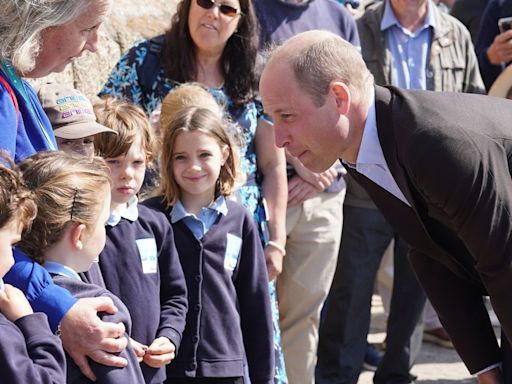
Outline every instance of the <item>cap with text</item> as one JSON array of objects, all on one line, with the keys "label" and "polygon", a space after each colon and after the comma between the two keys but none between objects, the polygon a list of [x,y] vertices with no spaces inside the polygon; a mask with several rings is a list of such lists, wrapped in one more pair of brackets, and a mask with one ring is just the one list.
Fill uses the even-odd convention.
[{"label": "cap with text", "polygon": [[42,85],[38,88],[37,93],[43,108],[51,123],[56,137],[67,139],[78,139],[94,135],[99,133],[106,132],[117,134],[117,132],[98,123],[95,116],[91,102],[80,91],[65,85],[54,83],[48,83]]}]

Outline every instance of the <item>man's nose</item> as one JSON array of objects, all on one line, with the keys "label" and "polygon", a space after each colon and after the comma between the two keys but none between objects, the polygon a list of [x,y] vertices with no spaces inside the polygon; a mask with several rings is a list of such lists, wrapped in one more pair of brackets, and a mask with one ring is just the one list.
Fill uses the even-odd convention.
[{"label": "man's nose", "polygon": [[290,142],[290,138],[288,132],[288,131],[281,126],[276,124],[274,124],[274,130],[275,142],[278,147],[283,148],[287,146]]}]

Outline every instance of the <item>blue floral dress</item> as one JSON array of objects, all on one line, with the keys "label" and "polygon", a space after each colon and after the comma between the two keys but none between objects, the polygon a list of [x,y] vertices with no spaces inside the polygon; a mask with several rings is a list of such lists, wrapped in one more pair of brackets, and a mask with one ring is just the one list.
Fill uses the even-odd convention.
[{"label": "blue floral dress", "polygon": [[[120,58],[100,93],[100,97],[107,94],[120,99],[128,100],[142,108],[149,116],[153,110],[158,108],[165,97],[171,90],[180,84],[166,77],[163,68],[159,66],[158,72],[154,78],[153,84],[149,87],[142,86],[139,77],[145,59],[148,53],[150,41],[143,41],[132,48]],[[247,178],[247,183],[239,189],[239,195],[242,203],[252,214],[260,230],[263,246],[268,239],[264,238],[264,228],[266,224],[262,219],[262,192],[261,185],[258,181],[258,172],[255,148],[255,135],[258,121],[262,111],[261,105],[254,100],[241,105],[235,105],[231,99],[225,94],[222,88],[210,88],[209,90],[219,103],[225,106],[231,117],[232,121],[237,123],[242,131],[245,141],[245,147],[241,148],[242,166]],[[288,382],[286,377],[283,354],[280,341],[279,320],[275,282],[270,282],[269,289],[271,298],[274,333],[274,342],[276,361],[274,383],[279,384],[284,384]]]}]

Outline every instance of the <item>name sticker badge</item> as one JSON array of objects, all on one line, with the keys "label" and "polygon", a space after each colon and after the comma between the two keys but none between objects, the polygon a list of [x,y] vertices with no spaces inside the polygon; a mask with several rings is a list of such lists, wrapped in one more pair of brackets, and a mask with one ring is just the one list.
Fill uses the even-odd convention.
[{"label": "name sticker badge", "polygon": [[237,265],[240,254],[242,244],[242,240],[240,237],[227,233],[227,241],[225,254],[224,261],[224,268],[228,271],[233,272]]},{"label": "name sticker badge", "polygon": [[157,273],[157,247],[156,242],[154,238],[147,238],[145,239],[137,239],[136,242],[138,248],[144,274]]}]

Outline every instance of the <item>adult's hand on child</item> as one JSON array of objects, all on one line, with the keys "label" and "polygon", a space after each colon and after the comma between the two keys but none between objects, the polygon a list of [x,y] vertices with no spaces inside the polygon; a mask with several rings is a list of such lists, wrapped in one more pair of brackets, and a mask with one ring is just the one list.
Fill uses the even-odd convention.
[{"label": "adult's hand on child", "polygon": [[0,291],[0,312],[4,314],[5,317],[12,322],[16,321],[20,318],[28,315],[33,313],[32,307],[30,305],[23,292],[17,288],[9,284],[5,284],[4,290]]},{"label": "adult's hand on child", "polygon": [[148,348],[149,347],[145,345],[140,343],[132,338],[130,338],[130,343],[139,363],[142,362]]},{"label": "adult's hand on child", "polygon": [[153,341],[147,350],[143,360],[148,366],[155,368],[159,368],[164,366],[170,363],[175,357],[175,345],[166,337],[159,337]]},{"label": "adult's hand on child", "polygon": [[60,328],[61,332],[61,338],[64,348],[80,369],[83,374],[91,380],[95,381],[95,376],[88,362],[87,357],[101,364],[116,367],[124,367],[128,364],[127,360],[114,354],[122,352],[126,348],[128,340],[124,337],[125,329],[124,324],[120,323],[109,323],[101,321],[97,314],[99,312],[106,312],[110,314],[115,314],[117,309],[110,298],[106,297],[98,297],[96,298],[86,298],[78,300],[71,308],[61,322]]}]

